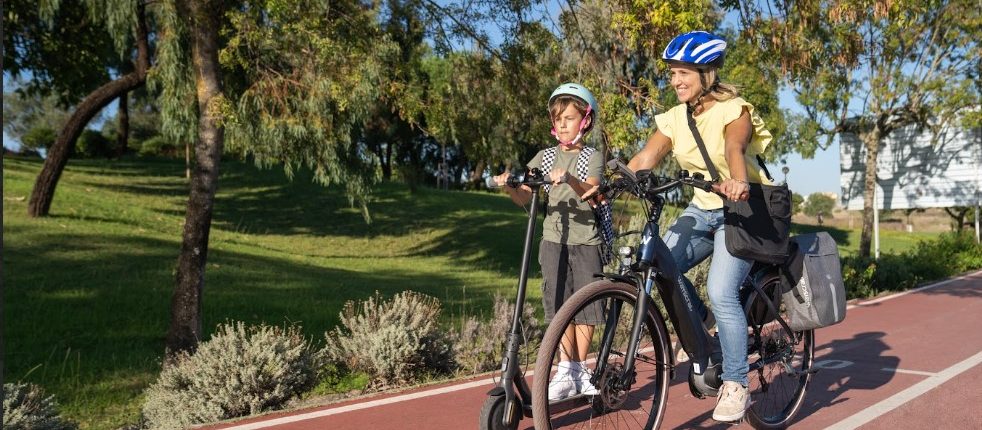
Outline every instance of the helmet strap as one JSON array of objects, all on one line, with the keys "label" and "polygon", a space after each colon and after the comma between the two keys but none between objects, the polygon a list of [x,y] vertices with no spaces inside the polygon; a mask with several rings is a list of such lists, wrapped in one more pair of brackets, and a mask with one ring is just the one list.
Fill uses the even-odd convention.
[{"label": "helmet strap", "polygon": [[[687,103],[689,111],[693,113],[700,107],[702,106],[704,97],[710,94],[718,89],[720,82],[719,76],[717,75],[714,80],[712,84],[702,90],[699,96],[697,97],[695,103],[691,102]],[[701,77],[705,75],[700,70],[700,84],[702,81]]]}]

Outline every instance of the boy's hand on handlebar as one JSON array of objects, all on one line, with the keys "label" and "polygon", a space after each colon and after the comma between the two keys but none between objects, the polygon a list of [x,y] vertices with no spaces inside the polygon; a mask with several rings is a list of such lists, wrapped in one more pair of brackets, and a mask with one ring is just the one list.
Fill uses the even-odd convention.
[{"label": "boy's hand on handlebar", "polygon": [[732,179],[727,179],[720,183],[713,185],[713,190],[722,197],[732,201],[745,201],[749,199],[749,182]]},{"label": "boy's hand on handlebar", "polygon": [[556,167],[552,169],[548,174],[550,181],[554,184],[559,184],[567,182],[569,177],[568,173],[565,169]]},{"label": "boy's hand on handlebar", "polygon": [[499,175],[493,177],[494,182],[496,183],[498,187],[503,187],[506,185],[508,180],[511,176],[510,172],[505,172]]}]

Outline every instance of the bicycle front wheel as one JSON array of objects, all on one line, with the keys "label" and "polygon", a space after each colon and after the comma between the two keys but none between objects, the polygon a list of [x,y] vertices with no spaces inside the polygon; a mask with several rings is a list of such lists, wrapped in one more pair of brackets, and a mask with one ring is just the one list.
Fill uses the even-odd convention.
[{"label": "bicycle front wheel", "polygon": [[[532,390],[533,419],[537,430],[590,428],[595,429],[652,429],[660,424],[666,404],[670,378],[670,350],[667,332],[663,321],[651,301],[641,331],[633,371],[625,370],[625,361],[630,341],[630,334],[637,304],[637,287],[627,284],[602,280],[588,285],[572,296],[557,312],[544,335],[537,358]],[[586,376],[595,391],[592,395],[578,382],[565,393],[557,395],[561,390],[555,390],[550,401],[550,386],[564,383],[563,378],[584,381],[576,374],[559,368],[564,349],[570,347],[571,342],[566,333],[580,329],[584,326],[592,326],[586,358],[586,370],[577,374]],[[572,323],[577,323],[577,329],[567,330]]]},{"label": "bicycle front wheel", "polygon": [[[810,378],[814,355],[814,331],[789,331],[780,324],[761,298],[755,294],[748,306],[748,323],[751,327],[750,354],[748,358],[750,369],[748,376],[752,405],[747,414],[750,424],[757,429],[784,429],[789,425],[801,407]],[[781,302],[779,279],[772,279],[764,283],[762,290],[769,295],[784,322],[789,318]]]}]

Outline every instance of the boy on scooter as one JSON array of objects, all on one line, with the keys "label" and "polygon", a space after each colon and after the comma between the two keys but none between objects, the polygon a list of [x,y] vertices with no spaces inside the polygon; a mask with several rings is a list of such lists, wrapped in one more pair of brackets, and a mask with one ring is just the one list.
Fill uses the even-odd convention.
[{"label": "boy on scooter", "polygon": [[[549,98],[548,107],[553,133],[558,145],[539,151],[527,165],[528,169],[539,168],[552,184],[543,187],[547,194],[542,238],[539,248],[539,260],[543,277],[542,293],[546,322],[550,321],[563,303],[579,289],[594,281],[593,274],[602,272],[601,238],[594,214],[589,204],[579,198],[588,190],[600,184],[603,172],[603,155],[593,148],[584,145],[583,138],[594,126],[598,117],[599,107],[592,93],[581,84],[567,83],[558,87]],[[603,322],[599,305],[581,312],[566,329],[560,353],[559,371],[549,385],[549,400],[558,400],[578,394],[595,395],[600,392],[590,383],[590,373],[585,361],[595,325]],[[508,193],[513,202],[520,206],[528,205],[533,192],[527,185],[516,188],[504,187],[511,174],[506,172],[494,177],[494,181]]]}]

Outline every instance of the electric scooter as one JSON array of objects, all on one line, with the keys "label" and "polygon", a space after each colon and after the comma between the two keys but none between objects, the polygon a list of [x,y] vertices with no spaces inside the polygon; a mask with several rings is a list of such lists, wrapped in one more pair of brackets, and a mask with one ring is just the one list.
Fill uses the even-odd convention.
[{"label": "electric scooter", "polygon": [[[520,368],[519,351],[523,341],[521,322],[525,301],[528,276],[539,205],[538,197],[541,186],[549,184],[540,169],[531,169],[522,179],[511,177],[506,185],[515,188],[525,185],[532,190],[529,213],[526,232],[517,294],[511,328],[507,336],[501,367],[501,378],[498,385],[490,391],[481,411],[479,424],[481,430],[516,430],[522,416],[532,418],[531,392]],[[489,188],[498,187],[490,177],[487,184]]]}]

